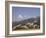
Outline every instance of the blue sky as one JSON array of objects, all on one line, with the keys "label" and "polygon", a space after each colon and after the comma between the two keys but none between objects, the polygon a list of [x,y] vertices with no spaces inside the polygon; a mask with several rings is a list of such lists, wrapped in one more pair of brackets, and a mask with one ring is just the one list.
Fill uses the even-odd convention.
[{"label": "blue sky", "polygon": [[19,21],[30,18],[40,16],[40,8],[28,7],[12,7],[12,21],[14,22],[15,21]]}]

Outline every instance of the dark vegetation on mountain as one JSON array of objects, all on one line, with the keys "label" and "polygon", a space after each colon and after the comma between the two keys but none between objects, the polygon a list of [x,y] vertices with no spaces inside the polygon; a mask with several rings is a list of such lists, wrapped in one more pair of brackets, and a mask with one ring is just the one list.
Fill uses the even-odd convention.
[{"label": "dark vegetation on mountain", "polygon": [[12,29],[15,30],[21,30],[32,29],[40,29],[40,16],[39,16],[35,18],[31,18],[27,19],[17,22],[12,22]]}]

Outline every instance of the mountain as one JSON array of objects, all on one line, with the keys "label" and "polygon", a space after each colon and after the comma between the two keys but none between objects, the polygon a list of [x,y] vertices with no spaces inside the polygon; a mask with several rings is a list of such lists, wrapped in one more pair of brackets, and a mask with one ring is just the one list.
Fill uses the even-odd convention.
[{"label": "mountain", "polygon": [[[33,23],[33,25],[32,26],[36,25],[37,26],[38,25],[40,27],[40,16],[37,17],[36,18],[29,18],[29,19],[26,19],[18,22],[12,22],[12,28],[14,28],[17,27],[19,29],[19,27],[23,27],[23,30],[25,26],[26,28],[32,28],[32,27],[30,27],[31,25],[30,24]],[[27,25],[29,23],[29,25]],[[36,25],[36,24],[38,24]],[[36,28],[37,28],[37,27]],[[21,29],[22,29],[22,28]]]}]

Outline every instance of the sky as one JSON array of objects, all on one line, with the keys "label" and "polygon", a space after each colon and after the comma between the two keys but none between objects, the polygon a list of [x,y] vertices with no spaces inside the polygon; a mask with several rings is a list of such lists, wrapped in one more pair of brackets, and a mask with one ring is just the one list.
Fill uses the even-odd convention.
[{"label": "sky", "polygon": [[40,8],[30,7],[12,7],[12,19],[13,23],[15,21],[20,21],[26,19],[34,17],[32,18],[34,18],[38,16],[40,16]]}]

